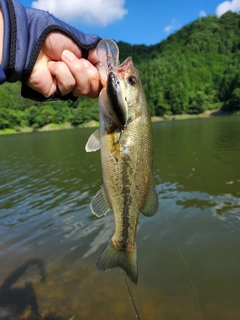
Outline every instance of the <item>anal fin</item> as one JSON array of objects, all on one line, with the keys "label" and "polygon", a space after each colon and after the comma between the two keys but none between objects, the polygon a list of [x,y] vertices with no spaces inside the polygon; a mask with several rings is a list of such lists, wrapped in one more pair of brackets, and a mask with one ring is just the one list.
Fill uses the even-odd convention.
[{"label": "anal fin", "polygon": [[90,207],[93,214],[98,217],[102,217],[102,216],[106,215],[107,212],[111,210],[108,203],[103,187],[100,188],[102,189],[100,189],[92,200],[90,204]]}]

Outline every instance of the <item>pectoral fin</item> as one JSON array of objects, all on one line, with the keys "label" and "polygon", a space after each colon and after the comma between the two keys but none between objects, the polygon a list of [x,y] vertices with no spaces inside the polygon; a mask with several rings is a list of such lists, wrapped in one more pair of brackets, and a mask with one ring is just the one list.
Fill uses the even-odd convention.
[{"label": "pectoral fin", "polygon": [[150,188],[145,205],[142,211],[141,211],[143,215],[150,217],[151,216],[155,215],[156,211],[157,212],[159,204],[158,202],[158,198],[155,189],[155,184],[153,178],[152,179],[152,184],[151,182]]},{"label": "pectoral fin", "polygon": [[95,131],[89,138],[87,143],[85,147],[86,152],[92,152],[96,151],[100,149],[100,133],[99,129]]},{"label": "pectoral fin", "polygon": [[102,217],[102,216],[106,215],[107,212],[111,210],[108,203],[103,187],[97,192],[97,193],[90,203],[90,207],[93,214],[98,217]]}]

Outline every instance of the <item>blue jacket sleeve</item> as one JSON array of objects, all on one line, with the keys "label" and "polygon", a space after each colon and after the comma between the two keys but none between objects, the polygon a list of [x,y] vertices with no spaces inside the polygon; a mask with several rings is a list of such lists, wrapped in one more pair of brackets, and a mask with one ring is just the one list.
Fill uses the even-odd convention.
[{"label": "blue jacket sleeve", "polygon": [[0,67],[0,84],[4,83],[6,80],[6,76],[1,66]]},{"label": "blue jacket sleeve", "polygon": [[[6,81],[11,82],[15,82],[19,80],[22,82],[22,96],[38,101],[49,100],[42,95],[27,87],[26,84],[33,69],[35,63],[44,41],[46,37],[51,31],[58,30],[71,37],[78,45],[82,50],[83,56],[87,58],[88,50],[94,48],[100,40],[98,36],[89,34],[85,34],[56,18],[52,15],[45,11],[35,9],[25,8],[15,0],[0,0],[0,6],[2,10],[4,19],[3,59],[1,67],[6,76]],[[72,98],[71,95],[67,96],[61,97],[60,92],[57,91],[55,95],[49,98],[51,99],[65,99]]]}]

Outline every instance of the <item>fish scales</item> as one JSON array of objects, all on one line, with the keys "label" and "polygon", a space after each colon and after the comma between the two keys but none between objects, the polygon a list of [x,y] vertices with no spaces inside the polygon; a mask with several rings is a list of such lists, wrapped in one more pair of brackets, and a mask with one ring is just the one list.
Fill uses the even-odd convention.
[{"label": "fish scales", "polygon": [[[133,238],[135,235],[135,230],[139,213],[142,209],[146,200],[146,190],[149,186],[150,180],[149,172],[151,172],[151,154],[152,150],[149,146],[151,143],[150,139],[143,139],[141,135],[137,134],[137,127],[130,124],[129,125],[123,135],[120,145],[120,155],[118,159],[111,151],[111,139],[106,135],[101,140],[101,144],[102,146],[106,145],[105,149],[107,150],[109,145],[109,152],[102,153],[102,164],[105,190],[115,216],[115,233],[114,238],[118,241],[130,241],[134,243]],[[144,130],[143,119],[139,119],[139,126]],[[122,232],[130,238],[122,239]],[[132,220],[131,223],[126,225],[126,221]],[[128,130],[130,133],[128,136]]]},{"label": "fish scales", "polygon": [[[115,224],[115,230],[113,236],[102,253],[98,261],[97,266],[99,270],[109,270],[116,267],[121,267],[133,282],[137,283],[138,279],[136,245],[136,231],[140,212],[147,216],[151,216],[156,213],[158,206],[158,201],[152,176],[153,154],[153,146],[150,116],[148,106],[139,75],[133,64],[132,60],[129,56],[120,66],[111,66],[111,75],[106,83],[100,96],[100,127],[99,131],[91,136],[86,146],[86,151],[94,151],[101,148],[101,159],[103,178],[103,186],[91,202],[91,209],[95,215],[101,216],[112,210],[114,214]],[[106,86],[112,96],[120,94],[114,99],[108,99],[106,93]],[[117,79],[117,90],[114,89],[114,83],[108,84],[113,79]],[[115,101],[115,106],[111,105],[111,100]],[[121,121],[121,119],[126,119],[126,124]],[[99,145],[95,142],[99,139]],[[110,111],[108,115],[106,110]],[[100,74],[104,74],[102,70]],[[103,76],[107,79],[106,75]]]}]

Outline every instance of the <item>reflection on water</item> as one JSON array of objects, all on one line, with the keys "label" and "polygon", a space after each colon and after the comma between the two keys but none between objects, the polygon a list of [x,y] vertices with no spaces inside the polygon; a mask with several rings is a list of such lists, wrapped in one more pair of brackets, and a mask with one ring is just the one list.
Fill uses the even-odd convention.
[{"label": "reflection on water", "polygon": [[[135,314],[119,268],[107,273],[96,272],[95,264],[102,249],[113,233],[114,221],[112,213],[98,219],[92,216],[89,206],[91,199],[99,189],[102,182],[99,157],[99,153],[85,153],[84,146],[93,129],[80,129],[65,131],[5,136],[0,136],[0,258],[0,318],[8,319],[20,316],[24,318],[39,316],[51,319],[68,319],[74,315],[76,319],[135,319]],[[221,118],[159,123],[153,124],[155,146],[154,173],[160,204],[159,212],[152,218],[140,217],[137,236],[139,272],[139,286],[129,284],[141,319],[200,319],[196,301],[188,272],[181,255],[189,268],[200,307],[202,319],[235,320],[239,318],[240,310],[239,301],[240,274],[239,270],[240,256],[239,248],[240,203],[240,117]],[[174,233],[173,238],[168,221]]]}]

